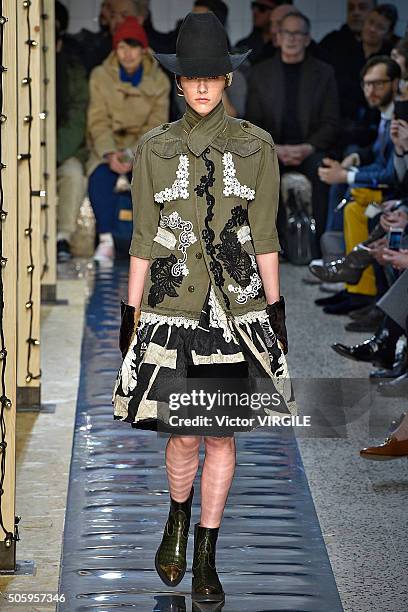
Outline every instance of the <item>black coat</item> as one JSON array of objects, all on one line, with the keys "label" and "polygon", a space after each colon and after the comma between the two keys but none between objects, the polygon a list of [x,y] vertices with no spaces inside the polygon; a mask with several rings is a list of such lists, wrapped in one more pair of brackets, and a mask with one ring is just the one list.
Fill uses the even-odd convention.
[{"label": "black coat", "polygon": [[[339,127],[339,103],[336,83],[333,69],[327,64],[309,55],[304,59],[299,87],[298,110],[298,117],[301,129],[300,141],[310,143],[318,150],[324,151],[334,145]],[[284,81],[283,67],[280,55],[276,54],[273,58],[260,63],[251,70],[247,102],[246,118],[269,132],[276,143],[281,144],[281,133],[282,119],[285,108]]]}]

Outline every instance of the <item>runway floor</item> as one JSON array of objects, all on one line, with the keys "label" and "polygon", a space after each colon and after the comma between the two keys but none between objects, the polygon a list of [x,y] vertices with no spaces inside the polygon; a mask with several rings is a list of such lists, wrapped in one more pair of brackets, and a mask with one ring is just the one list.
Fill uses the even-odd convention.
[{"label": "runway floor", "polygon": [[[168,494],[164,463],[164,439],[151,432],[142,432],[131,428],[129,424],[113,421],[110,400],[115,373],[121,359],[116,345],[119,321],[118,298],[126,281],[127,268],[117,267],[111,272],[97,271],[93,291],[86,310],[81,359],[81,369],[60,574],[60,591],[68,595],[67,601],[59,606],[60,612],[110,611],[130,606],[141,612],[191,610],[191,570],[175,590],[162,584],[154,568],[154,556],[168,512]],[[226,594],[225,612],[267,612],[271,611],[336,612],[343,611],[294,434],[290,431],[266,431],[239,435],[237,443],[237,469],[220,532],[217,557],[220,575]],[[198,488],[192,512],[197,516],[199,493]],[[203,606],[207,610],[219,610],[217,606]],[[191,560],[192,537],[188,553]]]}]

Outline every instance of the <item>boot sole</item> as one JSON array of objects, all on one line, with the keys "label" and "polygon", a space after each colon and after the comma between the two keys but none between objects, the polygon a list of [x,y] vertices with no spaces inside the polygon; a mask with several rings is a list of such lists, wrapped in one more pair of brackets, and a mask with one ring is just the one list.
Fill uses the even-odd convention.
[{"label": "boot sole", "polygon": [[221,603],[225,602],[225,593],[219,594],[204,595],[204,594],[192,592],[192,601],[196,602],[207,603]]},{"label": "boot sole", "polygon": [[170,581],[160,567],[159,562],[158,564],[158,559],[159,549],[156,553],[155,558],[155,567],[158,574],[160,578],[166,586],[174,587],[178,585],[182,580],[184,577],[186,570],[186,569],[182,572],[181,576],[175,581]]}]

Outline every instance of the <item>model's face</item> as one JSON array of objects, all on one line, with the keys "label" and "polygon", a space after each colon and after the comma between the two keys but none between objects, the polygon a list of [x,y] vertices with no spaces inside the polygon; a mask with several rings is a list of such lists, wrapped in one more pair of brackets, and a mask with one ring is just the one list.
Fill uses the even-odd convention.
[{"label": "model's face", "polygon": [[225,75],[213,77],[180,77],[179,82],[182,88],[186,102],[200,115],[204,116],[211,112],[218,104],[221,100],[225,86]]},{"label": "model's face", "polygon": [[362,29],[363,23],[367,15],[372,9],[374,4],[373,0],[349,0],[347,4],[347,23],[350,28],[355,34],[359,34]]},{"label": "model's face", "polygon": [[128,44],[124,41],[120,41],[116,49],[116,52],[119,62],[123,67],[128,74],[133,74],[139,67],[142,61],[143,55],[143,50],[141,46],[134,47]]}]

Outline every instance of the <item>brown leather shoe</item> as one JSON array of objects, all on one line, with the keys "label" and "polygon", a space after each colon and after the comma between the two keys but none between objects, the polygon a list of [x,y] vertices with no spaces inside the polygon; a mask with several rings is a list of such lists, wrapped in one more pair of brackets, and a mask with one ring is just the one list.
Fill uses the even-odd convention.
[{"label": "brown leather shoe", "polygon": [[390,434],[381,445],[365,448],[360,451],[360,457],[371,460],[391,460],[404,457],[408,457],[408,440],[399,440],[394,436]]}]

